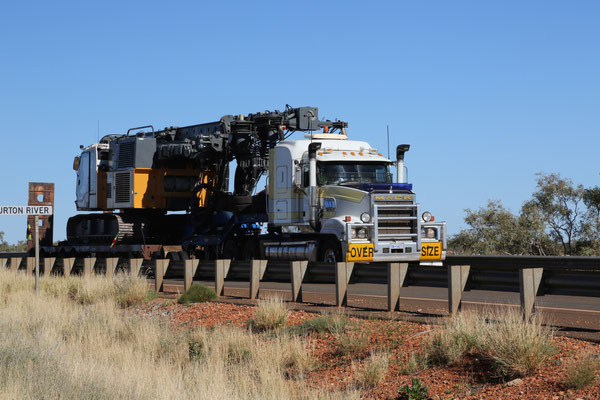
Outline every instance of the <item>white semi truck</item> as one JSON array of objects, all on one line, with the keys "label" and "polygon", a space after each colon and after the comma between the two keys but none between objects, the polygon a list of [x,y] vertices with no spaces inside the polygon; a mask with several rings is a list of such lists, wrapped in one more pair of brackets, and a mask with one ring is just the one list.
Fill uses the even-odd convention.
[{"label": "white semi truck", "polygon": [[[410,146],[397,146],[397,158],[394,162],[384,157],[366,142],[347,139],[347,122],[319,120],[317,107],[286,107],[285,111],[269,111],[253,114],[222,117],[219,121],[184,127],[172,127],[157,131],[151,126],[130,129],[125,135],[106,135],[98,144],[82,147],[82,154],[75,158],[74,168],[77,172],[77,210],[92,212],[71,217],[66,228],[68,249],[109,253],[122,249],[129,251],[136,246],[179,246],[194,258],[214,258],[283,260],[440,263],[446,252],[445,222],[435,222],[429,212],[422,212],[410,184],[404,181],[404,154]],[[233,187],[229,185],[229,168],[232,161],[237,162]],[[255,193],[261,177],[267,175],[266,189]],[[306,133],[303,139],[289,140],[293,131]],[[397,177],[395,182],[391,176],[394,169]]]},{"label": "white semi truck", "polygon": [[[392,162],[364,141],[348,140],[344,129],[341,134],[326,133],[308,134],[304,140],[288,140],[280,142],[270,153],[269,161],[268,206],[269,224],[288,234],[285,240],[274,241],[262,240],[262,248],[267,259],[303,259],[333,262],[346,260],[363,262],[420,261],[427,263],[444,260],[446,251],[446,237],[445,222],[434,222],[430,213],[421,211],[410,183],[402,182],[404,152],[408,150],[408,145],[397,146],[397,162]],[[397,182],[392,179],[392,169],[399,171]]]}]

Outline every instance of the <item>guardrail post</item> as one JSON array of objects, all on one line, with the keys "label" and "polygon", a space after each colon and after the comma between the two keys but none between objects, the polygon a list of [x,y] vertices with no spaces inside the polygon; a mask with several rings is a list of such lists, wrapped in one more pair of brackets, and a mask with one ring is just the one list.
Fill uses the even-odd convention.
[{"label": "guardrail post", "polygon": [[249,288],[249,298],[254,299],[258,298],[260,281],[262,280],[265,273],[267,264],[267,260],[252,260],[251,263],[250,277]]},{"label": "guardrail post", "polygon": [[402,287],[407,274],[408,267],[408,263],[388,263],[387,266],[388,274],[387,272],[388,280],[388,311],[399,311],[400,307],[400,291]]},{"label": "guardrail post", "polygon": [[228,274],[230,266],[231,261],[232,260],[228,259],[215,260],[215,291],[218,297],[224,295],[224,282]]},{"label": "guardrail post", "polygon": [[193,278],[196,272],[199,261],[198,259],[191,259],[187,260],[184,260],[184,291],[187,291],[192,284],[193,282]]},{"label": "guardrail post", "polygon": [[96,261],[96,257],[85,257],[84,260],[83,277],[88,277],[92,275],[93,269]]},{"label": "guardrail post", "polygon": [[64,276],[70,276],[72,270],[75,263],[76,258],[72,257],[68,257],[70,258],[63,258],[63,272]]},{"label": "guardrail post", "polygon": [[470,269],[470,265],[450,265],[448,269],[448,301],[449,313],[452,315],[458,312],[462,306],[462,294],[465,288],[469,275]]},{"label": "guardrail post", "polygon": [[303,302],[302,283],[306,273],[308,264],[308,261],[292,261],[290,264],[291,272],[292,298],[292,302]]},{"label": "guardrail post", "polygon": [[110,258],[105,258],[105,266],[106,266],[105,270],[105,274],[106,278],[112,278],[114,277],[116,268],[118,264],[119,258],[117,257],[108,257]]},{"label": "guardrail post", "polygon": [[44,269],[44,277],[48,277],[50,276],[55,263],[56,258],[54,257],[45,257],[43,261]]},{"label": "guardrail post", "polygon": [[338,262],[336,265],[336,273],[335,277],[336,281],[336,306],[339,307],[343,306],[347,306],[347,290],[348,284],[352,274],[354,267],[354,262]]},{"label": "guardrail post", "polygon": [[7,263],[8,260],[5,258],[0,258],[0,268],[5,269],[6,269]]},{"label": "guardrail post", "polygon": [[528,321],[531,317],[534,310],[535,300],[541,281],[543,272],[543,268],[523,268],[519,270],[520,298],[524,319]]},{"label": "guardrail post", "polygon": [[26,276],[33,275],[33,273],[35,265],[35,257],[27,257],[26,262]]},{"label": "guardrail post", "polygon": [[12,257],[11,259],[11,263],[10,268],[11,272],[15,272],[15,274],[18,270],[22,259],[21,257]]},{"label": "guardrail post", "polygon": [[163,280],[169,263],[169,259],[155,259],[154,262],[155,289],[157,293],[163,292]]},{"label": "guardrail post", "polygon": [[130,259],[129,260],[130,274],[133,276],[138,276],[140,272],[142,264],[144,260],[143,258],[132,258]]}]

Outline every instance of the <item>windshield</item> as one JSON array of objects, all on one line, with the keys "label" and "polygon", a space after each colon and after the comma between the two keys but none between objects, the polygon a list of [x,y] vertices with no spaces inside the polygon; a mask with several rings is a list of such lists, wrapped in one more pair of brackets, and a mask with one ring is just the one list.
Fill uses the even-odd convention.
[{"label": "windshield", "polygon": [[392,183],[392,177],[388,168],[388,164],[384,163],[331,162],[320,162],[318,165],[318,185],[336,185],[370,183]]}]

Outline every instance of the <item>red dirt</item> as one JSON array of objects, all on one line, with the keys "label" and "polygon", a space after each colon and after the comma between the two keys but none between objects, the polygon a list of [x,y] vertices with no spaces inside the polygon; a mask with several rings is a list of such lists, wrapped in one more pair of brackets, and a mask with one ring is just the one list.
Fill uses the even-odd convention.
[{"label": "red dirt", "polygon": [[[309,375],[308,382],[315,386],[342,389],[355,383],[354,377],[356,368],[371,351],[387,349],[391,352],[390,366],[381,384],[366,392],[365,399],[398,399],[398,389],[416,377],[425,385],[429,386],[430,399],[561,399],[600,399],[600,382],[581,390],[566,389],[563,382],[566,362],[576,360],[584,351],[600,355],[600,345],[569,338],[556,337],[554,341],[558,351],[541,370],[533,376],[522,378],[522,383],[516,386],[508,386],[503,382],[495,382],[482,374],[483,368],[477,368],[478,360],[471,360],[462,367],[435,367],[410,375],[403,375],[401,371],[413,352],[419,352],[422,341],[436,326],[400,321],[369,320],[350,318],[354,323],[345,335],[368,336],[366,349],[347,355],[339,355],[338,348],[338,339],[333,335],[326,333],[310,333],[306,338],[319,362],[318,368]],[[185,306],[174,303],[167,304],[164,300],[158,299],[145,305],[136,307],[132,313],[141,316],[160,316],[168,318],[176,329],[186,329],[197,326],[211,327],[225,325],[244,327],[247,320],[253,317],[256,308],[251,306],[212,302]],[[290,326],[300,324],[308,319],[315,318],[316,314],[292,310],[286,323]]]}]

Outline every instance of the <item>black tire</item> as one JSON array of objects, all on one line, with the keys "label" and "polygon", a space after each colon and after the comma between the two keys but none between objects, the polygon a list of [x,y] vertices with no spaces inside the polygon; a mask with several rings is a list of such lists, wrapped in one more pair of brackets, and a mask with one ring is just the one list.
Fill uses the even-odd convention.
[{"label": "black tire", "polygon": [[232,260],[236,260],[239,259],[239,255],[240,253],[237,242],[233,239],[228,239],[225,243],[222,250],[222,254],[223,258]]},{"label": "black tire", "polygon": [[244,260],[249,260],[258,259],[258,253],[257,246],[254,239],[250,238],[245,241],[243,246],[242,248],[241,259]]},{"label": "black tire", "polygon": [[343,261],[341,255],[339,243],[335,240],[331,239],[327,239],[320,244],[319,249],[318,257],[319,261],[327,263],[332,263],[332,264]]}]

